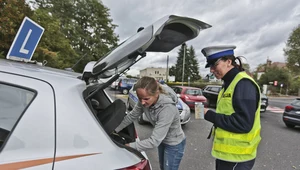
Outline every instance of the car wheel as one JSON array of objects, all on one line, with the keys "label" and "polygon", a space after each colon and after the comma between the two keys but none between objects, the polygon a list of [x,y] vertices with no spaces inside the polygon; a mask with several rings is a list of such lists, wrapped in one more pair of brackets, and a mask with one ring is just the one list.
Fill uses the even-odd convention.
[{"label": "car wheel", "polygon": [[129,99],[128,97],[127,104],[127,108],[128,110],[132,110],[132,106],[131,108],[129,101]]},{"label": "car wheel", "polygon": [[295,126],[295,125],[287,123],[284,124],[289,128],[294,128]]},{"label": "car wheel", "polygon": [[138,123],[141,124],[145,124],[145,120],[144,122],[142,114],[138,119]]},{"label": "car wheel", "polygon": [[125,94],[128,94],[128,90],[127,89],[123,89],[122,93],[123,91],[123,94],[127,95]]}]

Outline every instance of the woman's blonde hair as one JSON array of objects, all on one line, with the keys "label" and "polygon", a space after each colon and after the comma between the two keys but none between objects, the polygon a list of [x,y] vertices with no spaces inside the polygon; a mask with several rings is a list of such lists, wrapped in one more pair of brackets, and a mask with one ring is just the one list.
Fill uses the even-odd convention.
[{"label": "woman's blonde hair", "polygon": [[145,76],[143,77],[137,81],[137,82],[134,87],[135,91],[136,90],[139,88],[145,89],[148,93],[152,96],[156,94],[157,90],[161,93],[165,93],[165,92],[162,88],[160,84],[152,77]]}]

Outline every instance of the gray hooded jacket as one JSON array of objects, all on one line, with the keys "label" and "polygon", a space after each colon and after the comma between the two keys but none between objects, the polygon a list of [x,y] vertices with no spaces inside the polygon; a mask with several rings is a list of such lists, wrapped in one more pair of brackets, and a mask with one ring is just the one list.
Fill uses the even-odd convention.
[{"label": "gray hooded jacket", "polygon": [[153,131],[150,137],[144,140],[134,142],[129,144],[131,147],[137,149],[138,151],[142,151],[153,148],[158,147],[160,144],[162,142],[169,145],[177,145],[185,139],[185,135],[181,127],[180,121],[180,117],[179,112],[176,106],[177,98],[176,94],[174,92],[170,87],[166,86],[162,86],[163,88],[168,94],[159,94],[159,97],[155,105],[148,107],[144,107],[139,101],[135,106],[131,112],[125,116],[123,121],[121,123],[115,130],[117,133],[130,124],[135,120],[136,120],[144,113],[150,122],[154,127]]}]

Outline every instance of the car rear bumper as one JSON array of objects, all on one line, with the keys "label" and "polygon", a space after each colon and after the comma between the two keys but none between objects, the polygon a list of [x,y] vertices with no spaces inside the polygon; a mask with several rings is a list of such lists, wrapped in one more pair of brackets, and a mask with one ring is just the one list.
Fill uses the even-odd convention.
[{"label": "car rear bumper", "polygon": [[181,120],[181,125],[184,125],[190,121],[190,116],[188,119],[184,121],[185,120]]},{"label": "car rear bumper", "polygon": [[190,117],[191,117],[190,111],[185,110],[181,111],[180,116],[180,118],[181,124],[185,124],[189,122],[190,121]]},{"label": "car rear bumper", "polygon": [[290,115],[284,114],[283,117],[283,121],[286,123],[296,125],[300,125],[300,115]]},{"label": "car rear bumper", "polygon": [[260,109],[261,112],[265,112],[267,108],[267,105],[263,103],[262,102]]}]

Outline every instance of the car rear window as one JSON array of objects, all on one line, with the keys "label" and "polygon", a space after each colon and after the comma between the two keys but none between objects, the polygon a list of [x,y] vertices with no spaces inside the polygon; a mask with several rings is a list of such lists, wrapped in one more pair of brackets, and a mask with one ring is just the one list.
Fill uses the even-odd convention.
[{"label": "car rear window", "polygon": [[24,111],[26,107],[27,107],[34,97],[35,93],[31,91],[17,87],[16,87],[9,85],[0,83],[0,136],[0,148],[13,128]]},{"label": "car rear window", "polygon": [[185,93],[189,95],[202,95],[202,91],[199,89],[187,89]]},{"label": "car rear window", "polygon": [[298,99],[294,100],[291,104],[294,106],[296,106],[300,107],[300,99]]}]

